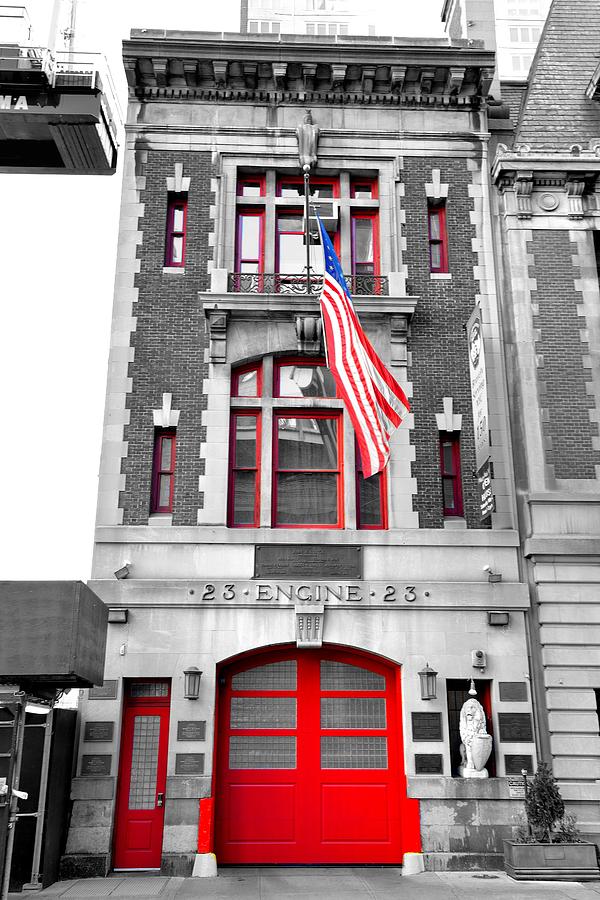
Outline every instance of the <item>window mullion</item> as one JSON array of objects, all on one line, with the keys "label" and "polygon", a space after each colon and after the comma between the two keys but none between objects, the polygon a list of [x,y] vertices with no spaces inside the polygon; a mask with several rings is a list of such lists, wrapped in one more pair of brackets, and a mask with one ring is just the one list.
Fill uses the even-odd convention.
[{"label": "window mullion", "polygon": [[272,273],[275,271],[276,218],[275,198],[276,194],[276,176],[274,171],[270,170],[266,174],[265,222],[264,223],[265,232],[264,237],[264,273]]},{"label": "window mullion", "polygon": [[343,466],[341,475],[343,481],[345,524],[348,529],[357,529],[356,497],[355,480],[351,474],[356,472],[354,430],[349,416],[345,412],[342,417],[343,421],[343,435],[344,439],[343,450]]},{"label": "window mullion", "polygon": [[261,470],[259,523],[260,527],[271,528],[272,518],[273,442],[274,438],[273,429],[273,359],[270,355],[263,358],[262,383],[262,390],[263,394],[261,403],[262,411],[262,433],[260,466]]}]

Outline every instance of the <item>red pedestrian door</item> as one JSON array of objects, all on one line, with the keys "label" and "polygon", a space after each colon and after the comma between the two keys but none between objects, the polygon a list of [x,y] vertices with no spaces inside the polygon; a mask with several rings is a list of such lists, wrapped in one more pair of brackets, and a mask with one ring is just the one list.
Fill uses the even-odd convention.
[{"label": "red pedestrian door", "polygon": [[122,870],[141,869],[160,869],[163,832],[169,721],[170,685],[168,681],[126,682],[126,693],[123,719],[113,862],[113,868]]},{"label": "red pedestrian door", "polygon": [[402,808],[406,795],[402,764],[399,669],[377,658],[325,647],[318,650],[292,649],[245,657],[221,672],[217,769],[216,852],[219,863],[240,864],[399,864],[402,860]]}]

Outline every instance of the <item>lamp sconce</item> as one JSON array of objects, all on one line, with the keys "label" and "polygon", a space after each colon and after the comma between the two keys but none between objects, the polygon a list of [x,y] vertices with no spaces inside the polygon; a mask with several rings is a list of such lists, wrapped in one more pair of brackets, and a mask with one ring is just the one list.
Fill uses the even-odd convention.
[{"label": "lamp sconce", "polygon": [[184,670],[184,677],[185,681],[184,690],[184,699],[197,700],[199,695],[202,672],[197,667],[193,666]]},{"label": "lamp sconce", "polygon": [[502,574],[493,572],[493,571],[489,565],[484,565],[483,570],[488,576],[488,583],[497,583],[502,581]]},{"label": "lamp sconce", "polygon": [[437,698],[436,687],[437,671],[431,668],[427,662],[425,668],[419,672],[421,695],[421,700],[431,700]]}]

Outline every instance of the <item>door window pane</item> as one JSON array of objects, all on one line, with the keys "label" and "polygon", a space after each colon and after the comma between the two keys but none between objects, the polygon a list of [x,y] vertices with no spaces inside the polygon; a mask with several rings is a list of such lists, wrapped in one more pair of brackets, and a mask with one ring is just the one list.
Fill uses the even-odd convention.
[{"label": "door window pane", "polygon": [[386,729],[386,711],[384,698],[321,698],[321,729],[349,729],[353,728],[370,729]]},{"label": "door window pane", "polygon": [[338,475],[298,473],[290,474],[279,474],[277,478],[277,520],[278,524],[299,525],[311,525],[315,524],[332,525],[338,523]]},{"label": "door window pane", "polygon": [[271,736],[231,736],[229,751],[229,769],[296,769],[296,738],[292,736]]},{"label": "door window pane", "polygon": [[231,728],[240,729],[277,729],[296,728],[296,699],[292,697],[231,697],[231,715],[230,720]]},{"label": "door window pane", "polygon": [[429,218],[430,226],[430,236],[432,240],[440,239],[441,235],[440,228],[440,223],[439,214],[435,213],[431,213]]},{"label": "door window pane", "polygon": [[383,737],[360,737],[321,737],[321,769],[387,769],[387,739]]},{"label": "door window pane", "polygon": [[336,397],[335,381],[329,369],[324,366],[284,365],[279,367],[279,397]]},{"label": "door window pane", "polygon": [[279,417],[278,422],[278,469],[300,469],[337,470],[338,464],[337,419],[329,418],[289,418]]},{"label": "door window pane", "polygon": [[172,263],[181,263],[183,259],[183,236],[173,236],[172,241]]},{"label": "door window pane", "polygon": [[184,213],[183,208],[179,207],[175,207],[173,213],[173,231],[179,232],[183,231],[184,225]]},{"label": "door window pane", "polygon": [[432,270],[437,270],[441,269],[442,262],[441,255],[441,244],[437,243],[433,243],[430,245],[431,257],[431,266]]},{"label": "door window pane", "polygon": [[286,660],[261,666],[257,666],[238,673],[232,677],[232,689],[237,691],[246,690],[296,690],[297,676],[297,667],[296,660]]},{"label": "door window pane", "polygon": [[170,504],[171,475],[160,474],[159,493],[159,507],[168,507]]},{"label": "door window pane", "polygon": [[129,794],[129,809],[153,809],[156,803],[157,769],[160,726],[160,716],[135,716]]},{"label": "door window pane", "polygon": [[327,660],[322,660],[320,666],[320,672],[321,690],[328,691],[348,690],[353,691],[385,691],[385,677],[364,668],[344,663]]}]

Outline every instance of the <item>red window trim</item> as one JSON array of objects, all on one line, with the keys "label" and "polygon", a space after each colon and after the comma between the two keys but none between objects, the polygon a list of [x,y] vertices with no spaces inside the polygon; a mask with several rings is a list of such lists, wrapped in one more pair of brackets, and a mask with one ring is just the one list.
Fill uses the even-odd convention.
[{"label": "red window trim", "polygon": [[360,530],[386,530],[388,526],[387,478],[387,466],[377,475],[371,477],[379,477],[380,509],[380,520],[381,524],[361,524],[360,515],[360,476],[362,473],[362,461],[358,444],[355,439],[355,483],[356,505],[356,514],[357,528]]},{"label": "red window trim", "polygon": [[350,184],[350,195],[351,199],[367,199],[365,198],[356,198],[356,188],[363,185],[371,187],[371,199],[375,200],[379,199],[378,188],[378,177],[352,177]]},{"label": "red window trim", "polygon": [[380,252],[379,229],[379,218],[377,210],[371,211],[353,211],[351,213],[351,242],[352,264],[352,275],[367,273],[356,272],[355,235],[355,222],[360,219],[370,219],[373,224],[373,275],[377,277],[380,273]]},{"label": "red window trim", "polygon": [[[292,273],[282,272],[280,268],[280,244],[279,237],[281,233],[286,234],[299,234],[303,231],[291,231],[285,230],[280,233],[279,226],[280,219],[285,216],[295,216],[303,218],[304,214],[304,210],[299,207],[289,206],[291,207],[279,206],[276,210],[275,235],[275,273],[290,276]],[[340,252],[339,248],[340,238],[340,232],[338,231],[333,235],[329,235],[332,241],[336,254],[339,258]],[[297,275],[300,278],[305,278],[305,273]],[[311,272],[316,271],[311,266]]]},{"label": "red window trim", "polygon": [[238,367],[232,371],[231,380],[231,397],[236,398],[240,397],[239,393],[239,380],[240,376],[253,371],[257,371],[257,376],[256,380],[257,390],[256,394],[252,395],[241,395],[247,398],[260,398],[262,395],[262,365],[259,363],[252,363]]},{"label": "red window trim", "polygon": [[[264,270],[264,253],[265,231],[265,208],[239,207],[237,211],[236,234],[236,271],[241,272],[242,263],[246,261],[258,263],[258,273],[261,274]],[[245,260],[241,257],[242,237],[242,218],[251,216],[255,216],[259,218],[259,257],[255,260],[254,258]]]},{"label": "red window trim", "polygon": [[[302,366],[320,366],[327,367],[326,359],[318,357],[296,356],[286,356],[274,359],[273,370],[273,398],[280,398],[280,369],[285,366],[295,365]],[[334,399],[334,397],[313,398],[313,399],[328,401]],[[290,399],[288,396],[282,399]],[[335,395],[337,398],[337,390]]]},{"label": "red window trim", "polygon": [[[444,517],[462,517],[464,513],[461,475],[460,454],[460,432],[439,432],[440,471],[442,484],[442,504]],[[443,444],[446,442],[450,442],[452,446],[452,472],[446,472],[444,468],[444,461]],[[444,493],[444,481],[451,480],[453,488],[454,505],[453,509],[445,506]]]},{"label": "red window trim", "polygon": [[[310,182],[311,186],[320,185],[331,185],[333,189],[333,199],[338,199],[340,195],[339,182],[339,178],[315,177],[311,177]],[[303,185],[304,181],[302,176],[290,175],[292,176],[279,175],[277,179],[276,196],[281,198],[281,188],[283,184],[296,184]],[[290,200],[295,198],[285,198]]]},{"label": "red window trim", "polygon": [[[236,191],[237,196],[243,197],[243,187],[250,184],[259,186],[259,196],[262,197],[266,195],[266,180],[264,174],[258,174],[254,175],[244,174],[238,176]],[[244,198],[248,200],[253,198]]]},{"label": "red window trim", "polygon": [[[429,202],[427,210],[428,226],[429,254],[429,260],[430,272],[434,274],[444,274],[449,272],[448,243],[448,238],[446,220],[446,206],[445,202],[439,202],[437,203]],[[432,238],[431,231],[431,215],[435,212],[439,217],[439,222],[440,238]],[[431,249],[433,245],[440,245],[440,266],[433,266]]]},{"label": "red window trim", "polygon": [[[151,501],[151,513],[165,513],[170,514],[173,510],[174,488],[174,482],[176,459],[176,430],[171,428],[166,429],[158,427],[155,431],[153,461]],[[170,466],[166,468],[161,467],[162,460],[161,447],[162,438],[171,438],[173,442]],[[163,507],[159,506],[160,490],[160,483],[162,475],[170,476],[169,500],[169,504]]]},{"label": "red window trim", "polygon": [[[344,518],[343,421],[343,410],[326,409],[328,410],[282,409],[273,412],[272,461],[272,500],[271,523],[273,528],[340,530],[344,528]],[[337,473],[338,481],[337,504],[337,522],[332,524],[289,524],[277,522],[277,494],[278,456],[277,423],[280,418],[331,419],[337,419],[338,450],[337,469],[326,469],[321,470],[313,469],[285,469],[280,471],[317,472]]]},{"label": "red window trim", "polygon": [[[232,410],[230,418],[229,463],[227,518],[228,527],[235,528],[248,528],[259,527],[260,521],[260,493],[261,471],[262,422],[260,410]],[[254,511],[254,518],[252,523],[234,523],[235,475],[236,471],[256,471],[255,486]],[[236,439],[236,422],[238,417],[254,417],[256,421],[256,455],[254,467],[235,466]]]},{"label": "red window trim", "polygon": [[[187,226],[187,212],[188,202],[186,193],[170,193],[168,196],[167,223],[165,249],[165,266],[171,268],[178,267],[184,267],[185,263]],[[175,237],[182,237],[182,257],[181,262],[174,261],[173,256],[173,242]],[[183,230],[174,230],[175,211],[180,208],[183,210]]]}]

